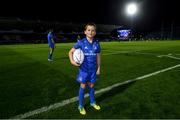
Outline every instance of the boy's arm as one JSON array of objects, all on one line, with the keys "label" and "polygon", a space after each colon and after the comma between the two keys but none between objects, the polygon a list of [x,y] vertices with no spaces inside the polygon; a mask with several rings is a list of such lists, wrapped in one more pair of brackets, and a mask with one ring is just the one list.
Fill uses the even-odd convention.
[{"label": "boy's arm", "polygon": [[69,59],[72,65],[76,66],[80,66],[80,65],[76,63],[73,59],[73,54],[75,50],[75,48],[71,48],[71,50],[69,52]]},{"label": "boy's arm", "polygon": [[100,53],[97,53],[97,70],[96,74],[99,75],[100,75],[100,70],[101,58]]}]

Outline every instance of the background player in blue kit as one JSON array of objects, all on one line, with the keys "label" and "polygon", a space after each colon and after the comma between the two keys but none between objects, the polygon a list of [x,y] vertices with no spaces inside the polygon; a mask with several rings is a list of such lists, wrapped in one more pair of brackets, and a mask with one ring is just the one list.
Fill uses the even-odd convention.
[{"label": "background player in blue kit", "polygon": [[[80,84],[79,95],[79,105],[78,107],[80,114],[84,115],[86,114],[86,110],[84,108],[84,100],[85,88],[88,87],[89,89],[90,105],[97,110],[100,110],[100,106],[96,104],[94,96],[95,91],[94,86],[94,85],[96,81],[96,75],[99,75],[100,73],[100,52],[101,50],[99,42],[94,37],[96,34],[96,25],[93,23],[88,23],[85,27],[84,33],[86,36],[87,37],[80,40],[79,40],[69,52],[69,57],[71,64],[75,66],[79,66],[79,72],[77,76],[77,80]],[[77,49],[80,48],[83,52],[85,56],[84,59],[83,63],[80,65],[75,62],[72,57],[75,50],[76,49]]]},{"label": "background player in blue kit", "polygon": [[55,42],[54,39],[53,30],[52,29],[50,30],[49,31],[47,36],[49,48],[48,59],[48,61],[52,61],[53,59],[52,58],[55,46]]}]

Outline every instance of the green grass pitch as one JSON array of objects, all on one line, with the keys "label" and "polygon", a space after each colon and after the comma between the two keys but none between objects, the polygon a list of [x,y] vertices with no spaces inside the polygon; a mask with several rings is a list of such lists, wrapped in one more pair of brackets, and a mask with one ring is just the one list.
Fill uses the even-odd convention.
[{"label": "green grass pitch", "polygon": [[[68,58],[68,52],[75,43],[58,43],[54,52],[54,62],[47,62],[48,49],[48,45],[46,44],[11,45],[1,45],[0,50],[0,118],[11,118],[17,115],[26,113],[42,107],[51,105],[76,96],[78,95],[79,85],[76,81],[76,75],[78,71],[78,68],[71,65]],[[101,107],[101,111],[94,111],[89,105],[89,98],[85,98],[85,107],[87,111],[87,115],[83,116],[79,114],[77,107],[78,103],[77,102],[71,103],[61,107],[28,117],[31,118],[56,118],[54,119],[71,118],[125,118],[129,119],[134,118],[158,118],[156,119],[167,118],[171,119],[176,118],[180,118],[180,67],[178,67],[138,81],[123,85],[103,93],[95,95],[97,103],[99,103]],[[97,90],[110,86],[114,84],[126,81],[173,66],[180,64],[180,41],[146,41],[142,42],[100,42],[102,50],[101,55],[102,60],[101,69],[101,74],[98,78],[95,88]],[[160,55],[170,55],[168,56],[157,57]]]}]

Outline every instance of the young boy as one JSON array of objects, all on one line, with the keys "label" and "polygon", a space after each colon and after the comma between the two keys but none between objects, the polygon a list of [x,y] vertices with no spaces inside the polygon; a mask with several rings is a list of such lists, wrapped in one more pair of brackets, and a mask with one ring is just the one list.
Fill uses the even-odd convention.
[{"label": "young boy", "polygon": [[47,37],[48,41],[49,49],[48,57],[48,61],[53,61],[53,59],[52,58],[55,46],[55,42],[53,38],[53,30],[51,29],[48,33]]},{"label": "young boy", "polygon": [[[79,72],[77,76],[77,80],[80,84],[79,95],[79,105],[78,107],[80,114],[84,115],[86,114],[86,110],[84,108],[84,100],[85,88],[88,87],[89,89],[90,105],[97,110],[100,110],[100,106],[96,104],[94,96],[95,91],[94,86],[94,85],[96,81],[96,75],[99,75],[100,73],[100,53],[101,49],[98,40],[94,39],[94,37],[96,34],[96,25],[93,23],[88,23],[85,27],[84,33],[86,36],[87,37],[80,40],[79,40],[69,52],[69,57],[71,64],[75,66],[79,66]],[[83,52],[85,56],[84,59],[83,63],[80,65],[75,62],[72,57],[75,50],[76,49],[77,49],[80,48]]]}]

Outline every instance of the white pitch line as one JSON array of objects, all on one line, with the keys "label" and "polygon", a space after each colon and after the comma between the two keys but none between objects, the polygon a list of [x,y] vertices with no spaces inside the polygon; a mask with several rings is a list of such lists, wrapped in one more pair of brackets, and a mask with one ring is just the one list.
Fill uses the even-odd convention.
[{"label": "white pitch line", "polygon": [[180,60],[180,58],[169,55],[165,55],[161,57],[167,57],[172,58],[178,60]]},{"label": "white pitch line", "polygon": [[[29,117],[34,115],[39,114],[43,112],[44,112],[55,109],[61,107],[62,107],[68,104],[78,101],[78,96],[75,97],[61,101],[62,102],[57,103],[47,106],[31,111],[30,111],[26,113],[17,115],[11,118],[16,119],[21,119]],[[105,92],[110,90],[116,87],[126,84],[131,83],[131,82],[139,80],[153,76],[166,71],[179,67],[180,67],[180,64],[177,64],[177,65],[163,69],[152,73],[141,76],[134,79],[125,81],[120,83],[117,83],[111,86],[104,88],[101,89],[96,91],[95,94],[97,94]],[[88,92],[86,95],[85,93],[85,98],[89,96]]]},{"label": "white pitch line", "polygon": [[166,57],[174,59],[180,60],[180,58],[176,57],[173,56],[168,54],[169,55],[160,55],[156,57]]},{"label": "white pitch line", "polygon": [[151,53],[139,52],[138,51],[134,53],[140,54],[151,55],[157,56],[157,54]]},{"label": "white pitch line", "polygon": [[[180,58],[172,56],[172,53],[170,53],[166,55],[159,55],[151,53],[147,53],[139,52],[134,52],[140,54],[141,54],[154,55],[158,57],[168,57],[174,59],[180,60]],[[177,54],[176,53],[176,55],[177,55]]]},{"label": "white pitch line", "polygon": [[101,55],[112,55],[122,53],[129,53],[133,51],[116,51],[118,52],[106,53]]},{"label": "white pitch line", "polygon": [[113,52],[115,51],[112,52],[111,50],[111,53],[106,53],[101,55],[112,55],[122,53],[134,53],[138,51],[119,51]]},{"label": "white pitch line", "polygon": [[180,60],[180,58],[168,55],[166,57],[172,58],[175,59]]},{"label": "white pitch line", "polygon": [[[101,54],[104,55],[110,55],[122,53],[132,53],[139,54],[152,55],[158,57],[166,57],[174,59],[180,60],[180,58],[172,56],[172,54],[170,53],[166,55],[159,55],[152,53],[147,53],[136,51],[118,51],[113,53]],[[176,53],[176,55],[177,55],[177,54]]]},{"label": "white pitch line", "polygon": [[[113,53],[106,53],[101,55],[110,55],[122,53],[130,53],[141,54],[150,55],[157,56],[157,54],[151,53],[146,53],[138,51],[118,51],[114,52],[110,51]],[[160,54],[160,56],[161,56],[161,55]]]}]

